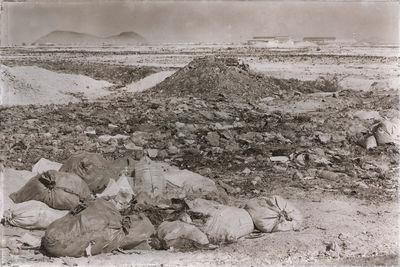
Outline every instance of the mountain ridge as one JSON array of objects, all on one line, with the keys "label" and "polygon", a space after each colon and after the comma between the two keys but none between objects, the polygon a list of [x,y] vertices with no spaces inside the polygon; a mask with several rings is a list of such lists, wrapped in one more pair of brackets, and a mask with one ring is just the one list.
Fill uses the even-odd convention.
[{"label": "mountain ridge", "polygon": [[122,32],[118,34],[105,37],[102,37],[86,33],[77,32],[73,31],[57,30],[49,33],[37,39],[33,44],[39,45],[48,44],[53,44],[76,45],[93,45],[97,44],[108,45],[117,45],[138,44],[145,43],[146,39],[141,35],[133,31],[128,31]]}]

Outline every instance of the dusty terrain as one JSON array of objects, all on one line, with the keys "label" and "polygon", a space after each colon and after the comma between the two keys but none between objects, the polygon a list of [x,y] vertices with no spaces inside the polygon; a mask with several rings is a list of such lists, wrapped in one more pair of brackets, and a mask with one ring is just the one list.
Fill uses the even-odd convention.
[{"label": "dusty terrain", "polygon": [[[195,46],[171,45],[160,47],[115,48],[25,48],[3,49],[1,63],[13,73],[32,65],[33,70],[50,71],[65,85],[69,81],[81,82],[86,78],[103,84],[105,92],[99,100],[89,93],[91,86],[82,88],[82,94],[64,94],[58,105],[26,105],[0,108],[2,161],[5,167],[29,170],[42,157],[63,163],[73,152],[81,150],[101,153],[110,159],[134,154],[132,147],[158,150],[156,160],[164,160],[181,168],[186,168],[213,179],[227,191],[232,205],[241,205],[245,199],[261,195],[278,194],[291,200],[304,213],[305,223],[300,231],[268,234],[256,234],[215,250],[178,252],[174,251],[128,251],[126,255],[119,252],[86,258],[49,258],[33,250],[10,251],[2,247],[2,264],[110,264],[219,265],[316,264],[396,265],[398,261],[398,162],[399,150],[396,144],[381,145],[369,150],[360,145],[360,140],[371,134],[374,125],[384,119],[398,122],[399,57],[394,47],[333,47],[285,49],[242,46]],[[197,61],[188,65],[194,59],[205,55],[226,58],[238,58],[240,65],[229,60],[217,63],[210,61]],[[129,135],[129,139],[100,140],[99,135]],[[13,236],[18,230],[7,226],[4,230],[6,236]],[[276,156],[288,157],[285,162],[273,161]],[[34,234],[39,236],[44,234],[37,230]],[[26,87],[16,82],[21,90]],[[32,89],[41,85],[31,84]]]}]

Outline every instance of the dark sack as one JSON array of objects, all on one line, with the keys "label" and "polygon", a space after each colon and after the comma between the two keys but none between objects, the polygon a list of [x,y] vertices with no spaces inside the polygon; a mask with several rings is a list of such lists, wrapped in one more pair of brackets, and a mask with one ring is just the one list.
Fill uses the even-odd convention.
[{"label": "dark sack", "polygon": [[103,191],[106,187],[110,179],[110,175],[107,166],[108,162],[102,155],[94,153],[85,152],[81,152],[71,156],[61,167],[60,171],[74,173],[81,177],[87,184],[93,193],[99,193]]},{"label": "dark sack", "polygon": [[149,219],[143,214],[131,215],[124,218],[124,220],[129,220],[123,225],[130,225],[126,228],[127,234],[121,243],[120,247],[124,249],[132,249],[145,242],[147,243],[151,236],[155,233],[155,229],[153,225]]},{"label": "dark sack", "polygon": [[122,217],[112,204],[102,199],[97,199],[89,202],[84,205],[80,205],[73,211],[49,225],[42,240],[42,248],[46,250],[50,256],[65,256],[76,257],[94,255],[109,252],[118,248],[125,235],[122,222]]},{"label": "dark sack", "polygon": [[31,200],[37,200],[45,203],[52,208],[62,210],[67,210],[75,208],[79,204],[80,200],[84,200],[90,197],[91,193],[86,183],[78,176],[72,173],[60,172],[54,170],[50,170],[31,178],[19,191],[10,194],[10,198],[16,203],[19,203]]}]

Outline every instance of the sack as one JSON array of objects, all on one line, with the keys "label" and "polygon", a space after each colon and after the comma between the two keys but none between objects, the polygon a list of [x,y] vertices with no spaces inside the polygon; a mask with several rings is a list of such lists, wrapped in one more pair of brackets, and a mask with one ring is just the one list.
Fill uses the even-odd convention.
[{"label": "sack", "polygon": [[249,212],[252,218],[257,229],[263,232],[275,232],[282,231],[299,230],[303,220],[301,214],[291,203],[279,196],[274,196],[270,198],[263,197],[249,200],[246,205],[245,209]]},{"label": "sack", "polygon": [[111,176],[109,172],[110,171],[106,166],[108,163],[106,159],[104,159],[102,155],[94,153],[85,152],[81,152],[71,156],[61,167],[60,171],[65,172],[75,173],[85,181],[93,193],[97,193],[102,192],[107,185]]},{"label": "sack", "polygon": [[79,206],[73,211],[49,225],[42,240],[42,247],[52,256],[63,256],[78,257],[86,255],[94,255],[109,252],[118,248],[125,235],[123,230],[122,217],[112,204],[102,199],[95,199],[97,200],[87,202],[85,206]]},{"label": "sack", "polygon": [[157,234],[162,244],[165,249],[174,248],[186,248],[201,245],[205,245],[209,244],[208,237],[195,226],[184,222],[178,221],[168,222],[170,221],[164,221],[158,228]]},{"label": "sack", "polygon": [[29,180],[20,190],[10,195],[10,197],[15,203],[19,203],[30,200],[37,200],[45,203],[52,208],[63,210],[67,210],[72,209],[79,204],[80,200],[88,199],[91,193],[86,183],[78,176],[71,173],[59,172],[51,170],[44,173],[37,175]]},{"label": "sack", "polygon": [[135,167],[135,176],[133,180],[133,190],[137,196],[140,193],[145,193],[149,195],[152,200],[158,197],[164,197],[166,190],[166,181],[163,175],[162,170],[157,164],[153,162],[147,157],[143,157]]},{"label": "sack", "polygon": [[220,195],[216,185],[214,181],[208,178],[196,173],[192,172],[188,170],[181,170],[174,167],[170,166],[167,170],[163,172],[163,174],[167,182],[167,189],[169,198],[189,198],[193,199],[207,196],[214,197]]},{"label": "sack", "polygon": [[139,214],[135,215],[126,216],[125,220],[129,220],[130,221],[126,224],[130,227],[126,229],[128,233],[123,240],[120,246],[123,249],[133,249],[143,243],[148,241],[153,234],[155,233],[155,229],[150,220],[143,214]]},{"label": "sack", "polygon": [[66,215],[69,211],[62,211],[53,209],[49,207],[44,203],[39,201],[33,200],[28,201],[20,203],[15,205],[6,211],[5,210],[4,216],[5,222],[10,225],[26,229],[45,229],[54,221]]},{"label": "sack", "polygon": [[192,212],[197,212],[209,216],[205,224],[200,229],[205,233],[206,233],[211,243],[235,242],[239,238],[249,234],[254,231],[254,225],[252,219],[246,210],[239,208],[222,205],[216,202],[202,199],[196,199],[196,200],[186,202]]}]

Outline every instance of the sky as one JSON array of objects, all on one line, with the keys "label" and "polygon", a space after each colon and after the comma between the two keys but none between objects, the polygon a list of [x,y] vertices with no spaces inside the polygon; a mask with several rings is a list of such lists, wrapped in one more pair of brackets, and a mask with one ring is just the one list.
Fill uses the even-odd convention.
[{"label": "sky", "polygon": [[[399,27],[400,11],[398,2],[346,1],[223,1],[109,1],[39,1],[31,0],[27,2],[6,2],[8,13],[8,39],[10,44],[31,43],[54,30],[64,30],[87,33],[100,36],[107,36],[117,34],[124,31],[134,31],[142,35],[150,42],[231,42],[246,41],[256,35],[282,35],[295,37],[314,36],[334,36],[341,39],[353,38],[353,33],[361,41],[399,42]],[[2,15],[4,23],[6,17],[3,11]]]}]

